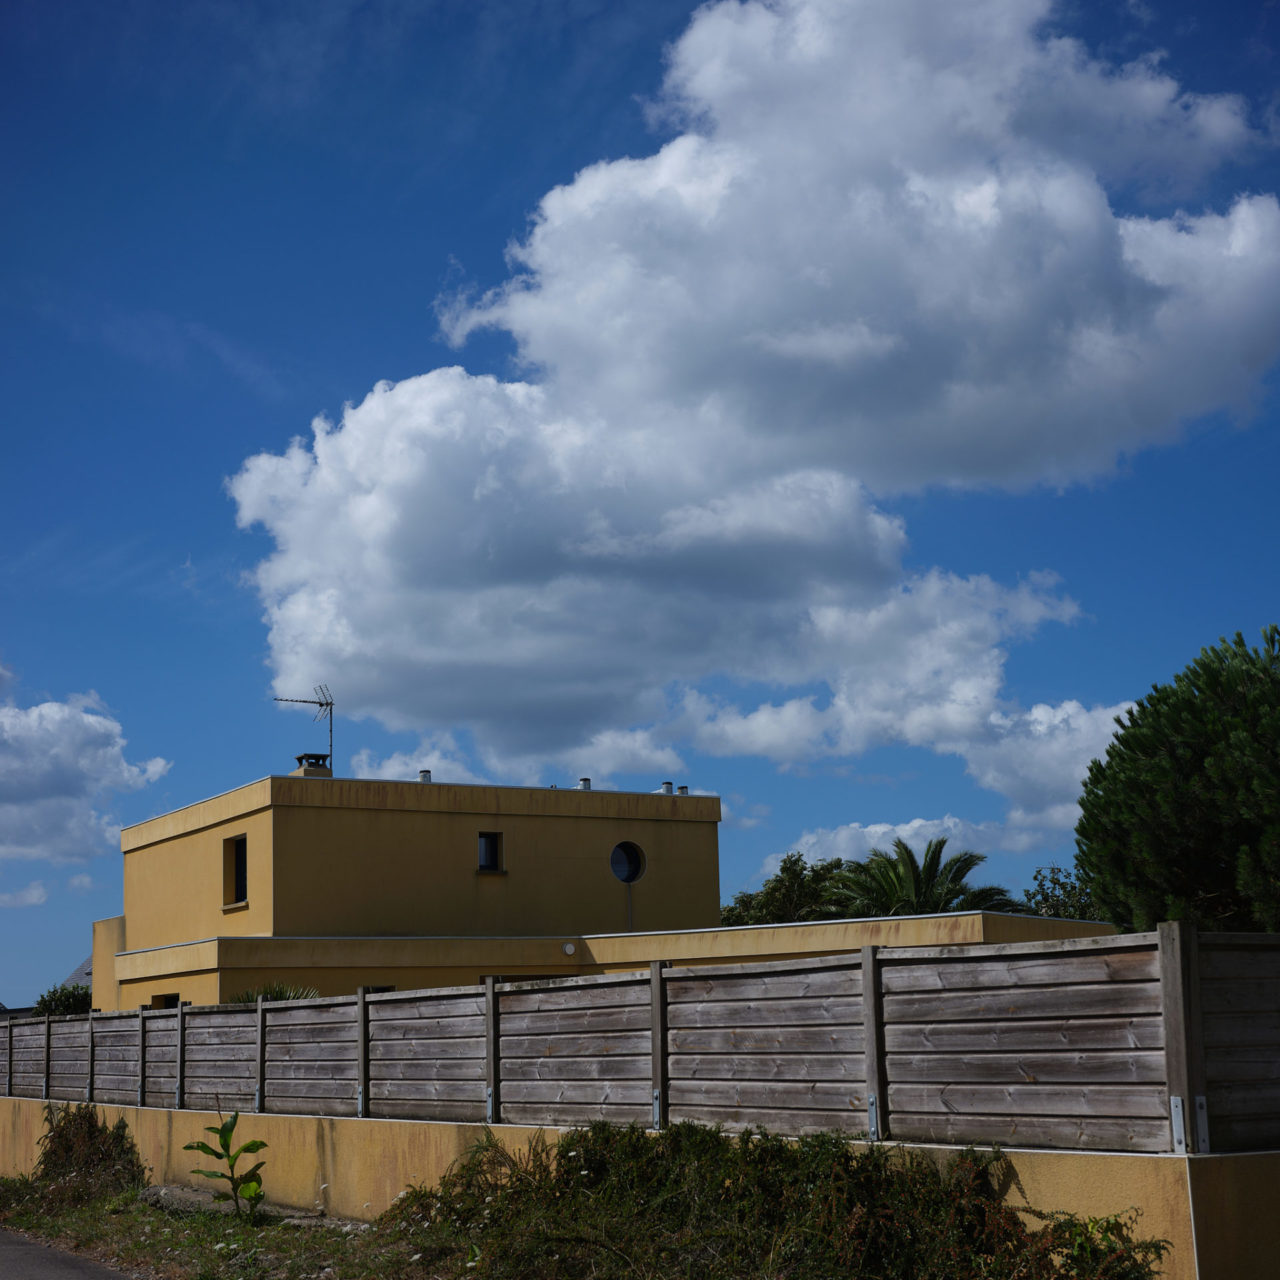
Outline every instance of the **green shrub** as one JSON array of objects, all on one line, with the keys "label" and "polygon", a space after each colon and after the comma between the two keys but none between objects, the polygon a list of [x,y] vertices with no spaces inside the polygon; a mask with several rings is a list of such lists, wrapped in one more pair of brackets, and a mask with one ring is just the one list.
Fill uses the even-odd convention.
[{"label": "green shrub", "polygon": [[45,992],[38,998],[33,1007],[33,1014],[40,1016],[50,1015],[55,1016],[84,1014],[90,1012],[92,1007],[92,991],[88,986],[74,984],[70,986],[56,985]]},{"label": "green shrub", "polygon": [[146,1170],[123,1117],[110,1127],[102,1121],[96,1108],[90,1104],[64,1105],[49,1103],[44,1108],[46,1131],[40,1140],[40,1153],[31,1179],[44,1198],[65,1204],[82,1204],[103,1196],[146,1186]]},{"label": "green shrub", "polygon": [[1167,1245],[1132,1238],[1132,1217],[1086,1220],[1060,1214],[1042,1216],[1042,1229],[1032,1230],[996,1190],[1004,1158],[965,1150],[943,1166],[901,1149],[877,1145],[855,1150],[841,1135],[817,1134],[791,1142],[760,1132],[733,1137],[699,1126],[680,1123],[656,1135],[599,1124],[564,1135],[554,1149],[537,1142],[524,1154],[510,1154],[490,1135],[450,1170],[437,1190],[417,1189],[398,1201],[381,1225],[408,1234],[427,1267],[457,1263],[478,1275],[509,1280],[533,1275],[559,1280],[602,1280],[632,1276],[767,1277],[773,1280],[873,1277],[883,1280],[1044,1280],[1089,1276],[1091,1280],[1151,1280]]},{"label": "green shrub", "polygon": [[237,1004],[254,1004],[260,998],[266,1001],[285,1001],[315,999],[321,995],[318,989],[309,986],[293,985],[281,982],[270,982],[241,992],[231,997],[226,1003]]}]

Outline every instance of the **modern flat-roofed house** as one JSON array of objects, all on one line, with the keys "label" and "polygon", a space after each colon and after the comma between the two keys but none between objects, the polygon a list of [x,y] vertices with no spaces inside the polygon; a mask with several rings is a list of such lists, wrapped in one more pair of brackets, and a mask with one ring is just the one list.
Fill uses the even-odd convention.
[{"label": "modern flat-roofed house", "polygon": [[569,789],[431,783],[333,778],[324,756],[302,756],[294,773],[266,778],[123,830],[124,913],[94,924],[93,1001],[102,1010],[187,1002],[214,1003],[269,980],[313,986],[323,994],[348,993],[360,985],[406,988],[476,981],[486,973],[512,976],[575,972],[582,967],[574,939],[586,934],[692,930],[716,925],[719,917],[718,848],[719,798],[675,792],[667,782],[655,793]]}]

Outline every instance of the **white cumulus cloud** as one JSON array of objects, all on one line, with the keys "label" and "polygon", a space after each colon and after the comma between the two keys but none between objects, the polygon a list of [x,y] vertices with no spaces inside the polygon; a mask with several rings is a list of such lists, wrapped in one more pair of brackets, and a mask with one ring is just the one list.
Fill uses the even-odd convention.
[{"label": "white cumulus cloud", "polygon": [[262,526],[275,546],[255,571],[279,690],[330,680],[353,713],[425,735],[422,752],[358,767],[530,780],[544,772],[678,771],[685,751],[766,756],[782,765],[900,743],[962,756],[976,781],[1008,798],[1007,841],[1065,824],[1088,756],[1099,753],[1116,707],[1018,707],[1004,691],[1007,647],[1077,615],[1076,603],[1034,564],[1019,583],[903,565],[909,532],[888,507],[896,493],[929,486],[1053,486],[1108,470],[1121,455],[1176,437],[1197,415],[1224,407],[1244,412],[1280,351],[1280,206],[1271,194],[1247,194],[1220,208],[1196,207],[1193,196],[1215,165],[1258,144],[1239,98],[1189,93],[1151,55],[1118,66],[1047,30],[1048,0],[752,0],[704,6],[674,47],[656,113],[673,135],[651,155],[598,162],[547,194],[510,254],[511,279],[484,296],[442,299],[441,322],[455,342],[486,326],[514,335],[525,379],[505,381],[449,367],[379,387],[283,452],[250,457],[229,484],[242,527]]},{"label": "white cumulus cloud", "polygon": [[104,711],[94,694],[59,702],[49,701],[27,707],[0,704],[0,858],[44,859],[55,862],[77,862],[101,853],[119,832],[105,807],[113,793],[137,790],[164,775],[170,763],[158,757],[135,765],[124,758],[125,741],[121,724]]}]

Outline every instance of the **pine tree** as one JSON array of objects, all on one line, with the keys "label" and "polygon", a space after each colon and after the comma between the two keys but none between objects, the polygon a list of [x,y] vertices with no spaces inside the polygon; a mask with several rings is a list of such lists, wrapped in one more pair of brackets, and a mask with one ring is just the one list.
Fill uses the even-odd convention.
[{"label": "pine tree", "polygon": [[1092,761],[1085,782],[1076,834],[1077,871],[1102,913],[1123,928],[1146,930],[1167,919],[1182,919],[1214,929],[1280,931],[1280,626],[1264,628],[1262,650],[1248,648],[1241,635],[1207,649],[1169,684],[1157,685],[1117,722],[1119,729],[1102,760]]}]

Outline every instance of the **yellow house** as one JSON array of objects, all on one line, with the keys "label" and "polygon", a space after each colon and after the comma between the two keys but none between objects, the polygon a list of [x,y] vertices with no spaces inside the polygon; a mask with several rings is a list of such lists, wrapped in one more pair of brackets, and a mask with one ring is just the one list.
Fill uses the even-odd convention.
[{"label": "yellow house", "polygon": [[124,914],[94,923],[93,1004],[101,1010],[222,1002],[269,981],[316,988],[323,995],[350,994],[359,986],[403,990],[473,984],[486,977],[545,977],[639,969],[655,961],[689,965],[839,953],[869,945],[902,946],[1019,942],[1111,933],[1111,925],[979,912],[729,928],[719,927],[718,845],[719,799],[664,787],[657,793],[592,791],[587,779],[576,789],[460,785],[332,778],[321,757],[303,757],[293,774],[266,778],[123,830]]},{"label": "yellow house", "polygon": [[95,1007],[107,1010],[178,1002],[216,1003],[264,981],[298,982],[335,995],[362,985],[407,988],[475,981],[484,974],[525,975],[577,970],[575,938],[587,933],[698,929],[718,922],[718,797],[689,795],[665,782],[660,793],[593,791],[585,778],[577,789],[487,786],[408,782],[332,778],[323,757],[303,756],[293,774],[266,778],[123,830],[124,914],[94,925],[93,994]]}]

